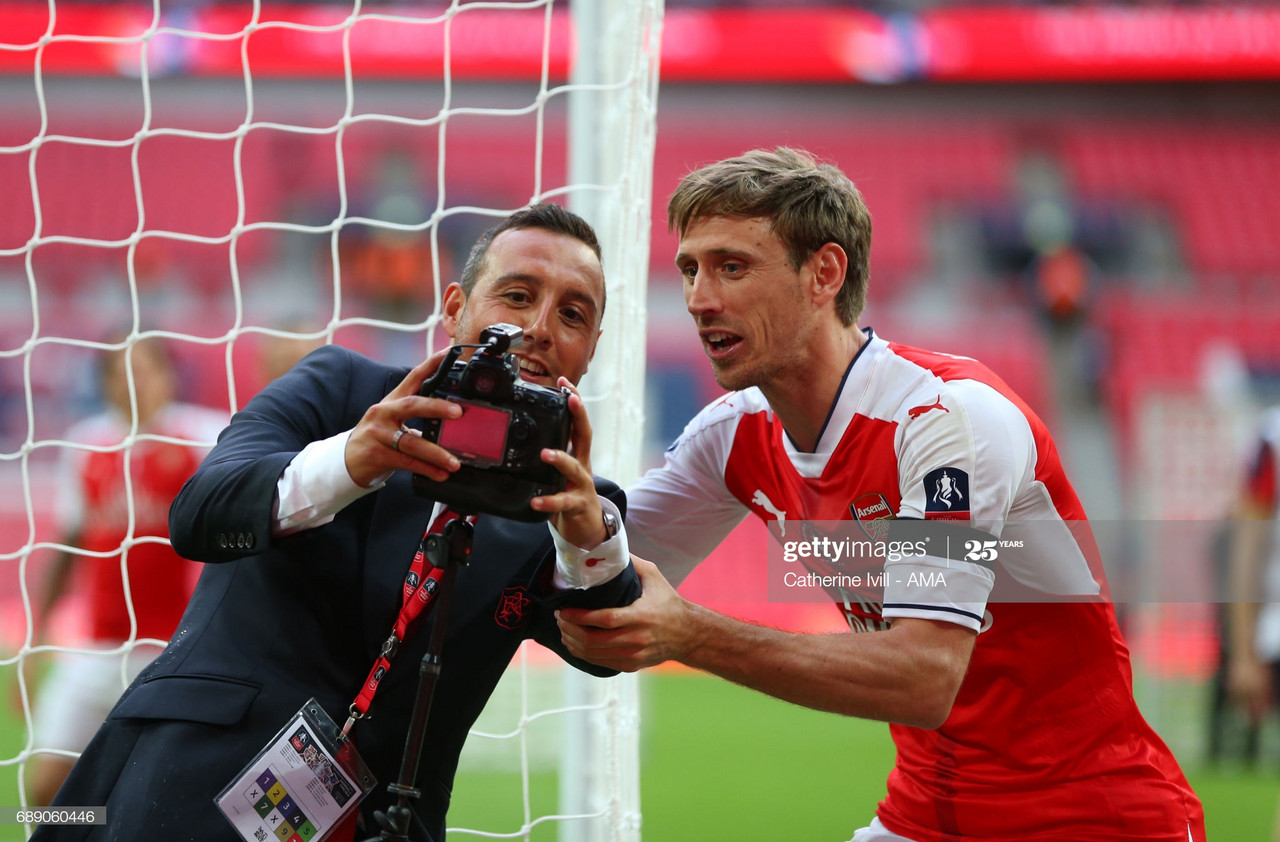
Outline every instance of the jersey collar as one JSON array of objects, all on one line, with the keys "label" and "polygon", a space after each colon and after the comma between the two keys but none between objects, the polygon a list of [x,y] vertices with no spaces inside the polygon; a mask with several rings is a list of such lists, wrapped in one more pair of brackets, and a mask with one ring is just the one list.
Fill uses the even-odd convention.
[{"label": "jersey collar", "polygon": [[888,347],[888,342],[878,337],[871,327],[863,328],[866,340],[852,359],[844,372],[840,387],[819,433],[817,447],[813,453],[801,452],[784,429],[783,440],[786,453],[800,474],[807,477],[816,477],[822,475],[828,461],[852,420],[861,397],[869,386],[879,357]]}]

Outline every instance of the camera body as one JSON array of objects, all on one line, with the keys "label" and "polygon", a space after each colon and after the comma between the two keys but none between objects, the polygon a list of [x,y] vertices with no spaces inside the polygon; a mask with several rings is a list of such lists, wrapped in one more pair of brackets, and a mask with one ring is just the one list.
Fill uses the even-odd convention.
[{"label": "camera body", "polygon": [[420,395],[449,400],[462,405],[463,415],[457,419],[424,419],[423,436],[453,453],[462,464],[445,482],[438,482],[417,474],[412,478],[415,493],[444,503],[460,512],[490,514],[525,522],[544,522],[549,516],[529,507],[532,497],[563,492],[566,478],[555,468],[540,460],[542,448],[568,449],[571,426],[567,392],[522,381],[516,358],[508,349],[523,340],[523,329],[507,324],[495,324],[481,331],[480,345],[469,361],[458,360],[466,346],[454,345],[434,376],[423,384]]}]

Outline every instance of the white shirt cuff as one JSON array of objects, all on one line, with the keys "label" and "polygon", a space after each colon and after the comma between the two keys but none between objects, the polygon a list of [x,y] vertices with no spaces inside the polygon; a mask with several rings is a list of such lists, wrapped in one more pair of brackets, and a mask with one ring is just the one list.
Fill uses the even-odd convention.
[{"label": "white shirt cuff", "polygon": [[585,550],[573,545],[561,536],[549,520],[548,524],[556,549],[556,565],[552,583],[561,590],[590,588],[601,585],[611,580],[625,569],[630,560],[627,538],[622,516],[616,505],[607,498],[599,497],[603,509],[614,516],[619,527],[617,534],[591,549]]},{"label": "white shirt cuff", "polygon": [[282,537],[326,524],[342,509],[354,501],[384,485],[391,472],[380,477],[367,487],[357,485],[346,470],[345,449],[351,430],[323,440],[310,443],[291,460],[277,481],[277,507],[272,526],[272,536]]}]

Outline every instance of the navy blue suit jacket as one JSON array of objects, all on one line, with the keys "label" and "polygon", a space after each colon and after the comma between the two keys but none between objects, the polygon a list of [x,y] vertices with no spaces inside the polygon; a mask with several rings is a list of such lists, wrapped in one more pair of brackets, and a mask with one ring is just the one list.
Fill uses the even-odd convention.
[{"label": "navy blue suit jacket", "polygon": [[[275,484],[286,465],[306,445],[350,429],[409,373],[333,345],[316,350],[239,412],[170,509],[171,539],[181,555],[207,563],[182,621],[167,649],[126,691],[57,795],[60,805],[106,805],[110,825],[58,830],[56,839],[231,841],[236,835],[214,804],[215,797],[311,696],[341,725],[399,611],[403,579],[430,517],[433,502],[413,494],[410,475],[398,470],[385,486],[342,509],[330,523],[277,541],[270,535]],[[465,737],[522,639],[533,637],[581,669],[600,676],[611,672],[572,658],[562,646],[552,613],[560,604],[596,607],[631,603],[641,592],[633,567],[597,589],[557,592],[549,585],[555,557],[547,526],[480,516],[470,564],[459,570],[421,762],[414,838],[441,840],[454,772]],[[361,808],[370,834],[375,832],[369,814],[394,802],[385,786],[397,779],[427,633],[425,623],[398,654],[366,718],[352,730],[359,750],[380,783]],[[515,615],[498,611],[511,595],[528,596],[527,610]],[[623,494],[615,485],[597,480],[598,491],[623,506]],[[38,830],[35,840],[56,838]]]}]

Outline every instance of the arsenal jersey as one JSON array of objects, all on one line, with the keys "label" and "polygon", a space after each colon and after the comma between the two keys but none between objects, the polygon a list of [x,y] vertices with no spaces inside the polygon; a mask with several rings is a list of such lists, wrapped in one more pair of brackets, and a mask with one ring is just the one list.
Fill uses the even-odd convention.
[{"label": "arsenal jersey", "polygon": [[[65,438],[88,447],[67,449],[63,454],[57,520],[64,534],[79,535],[79,546],[90,555],[77,557],[77,577],[87,598],[87,630],[91,640],[111,642],[144,638],[168,640],[179,622],[199,574],[199,565],[178,556],[169,544],[168,514],[170,504],[188,477],[193,474],[227,420],[223,414],[204,407],[174,403],[163,408],[132,444],[125,448],[131,425],[115,411],[93,416],[72,426]],[[129,597],[126,602],[121,556],[127,550]],[[131,604],[136,631],[130,616]]]},{"label": "arsenal jersey", "polygon": [[919,842],[948,842],[959,839],[1183,842],[1204,840],[1202,809],[1170,752],[1144,720],[1133,699],[1130,661],[1107,596],[1103,570],[1083,512],[1044,424],[995,374],[974,360],[889,343],[867,330],[867,341],[851,363],[814,452],[799,452],[757,388],[728,394],[699,412],[667,452],[664,465],[649,472],[628,492],[628,527],[632,551],[657,563],[676,585],[750,512],[770,523],[775,538],[800,538],[805,522],[853,520],[868,524],[888,518],[947,521],[996,540],[1022,525],[1035,525],[1035,550],[986,559],[916,555],[886,561],[881,591],[870,595],[830,591],[852,632],[873,633],[904,616],[965,625],[978,635],[965,679],[947,721],[935,731],[891,724],[898,757],[877,814],[888,829]]}]

